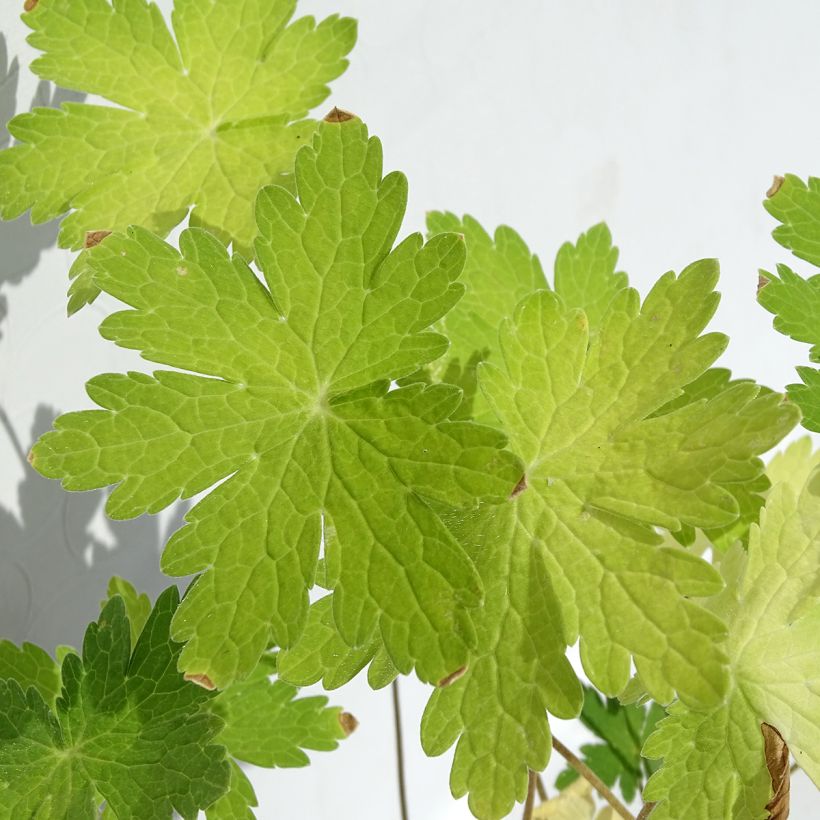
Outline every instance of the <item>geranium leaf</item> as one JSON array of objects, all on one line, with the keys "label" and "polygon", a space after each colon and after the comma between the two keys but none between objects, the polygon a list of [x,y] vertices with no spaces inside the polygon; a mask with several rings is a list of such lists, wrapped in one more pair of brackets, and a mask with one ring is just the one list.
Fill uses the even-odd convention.
[{"label": "geranium leaf", "polygon": [[461,506],[506,499],[521,474],[521,463],[505,450],[501,433],[472,423],[447,420],[460,401],[455,387],[414,385],[388,392],[388,384],[443,354],[447,340],[428,330],[460,297],[464,244],[456,235],[440,235],[424,245],[416,234],[392,248],[405,208],[406,182],[400,173],[382,177],[381,145],[358,120],[333,118],[297,156],[297,198],[282,188],[265,188],[259,197],[257,254],[266,280],[263,285],[239,257],[229,258],[223,245],[200,229],[182,233],[179,252],[142,228],[109,237],[88,255],[100,287],[131,307],[106,319],[101,334],[151,360],[188,370],[99,376],[88,383],[89,396],[103,409],[63,415],[32,450],[34,468],[77,491],[118,483],[106,506],[111,517],[123,518],[160,510],[179,496],[189,497],[227,478],[186,515],[187,524],[168,543],[161,564],[173,576],[200,573],[174,620],[173,636],[187,642],[180,661],[185,672],[206,676],[219,689],[250,673],[269,643],[290,647],[304,628],[323,530],[336,534],[327,544],[323,573],[332,585],[334,621],[347,644],[360,647],[378,629],[396,669],[436,682],[464,664],[474,637],[466,609],[480,601],[480,584],[472,564],[424,499]]},{"label": "geranium leaf", "polygon": [[[752,529],[747,555],[737,546],[721,562],[728,588],[710,605],[726,616],[730,627],[727,643],[732,682],[726,700],[712,709],[696,709],[677,701],[644,746],[644,755],[664,761],[645,789],[645,800],[658,802],[651,816],[660,820],[684,817],[705,820],[716,816],[748,820],[770,817],[767,805],[772,797],[772,775],[767,767],[762,723],[778,731],[801,767],[816,784],[820,784],[820,696],[811,684],[820,663],[817,635],[820,628],[820,473],[816,467],[796,473],[809,473],[804,485],[796,489],[793,479],[776,483],[761,514],[760,524]],[[801,443],[788,458],[802,453],[805,468],[814,459]]]},{"label": "geranium leaf", "polygon": [[180,647],[169,638],[169,626],[180,596],[173,586],[159,598],[132,653],[128,620],[122,598],[114,597],[105,606],[98,621],[88,626],[81,656],[69,652],[62,664],[62,694],[52,711],[34,686],[25,691],[15,679],[0,682],[0,817],[94,818],[101,798],[117,818],[171,818],[173,812],[191,819],[227,790],[229,774],[224,747],[214,744],[223,723],[204,708],[212,695],[186,680],[175,670]]},{"label": "geranium leaf", "polygon": [[[316,123],[301,119],[328,95],[327,83],[343,72],[356,37],[355,21],[334,15],[317,24],[310,16],[292,21],[296,0],[175,0],[172,18],[174,37],[155,4],[140,0],[111,3],[107,0],[41,0],[22,18],[33,31],[28,42],[43,53],[32,64],[33,72],[64,87],[99,95],[115,102],[115,107],[66,102],[59,110],[36,109],[13,119],[8,129],[20,144],[0,154],[0,216],[11,220],[30,208],[33,222],[44,222],[71,210],[61,225],[59,240],[62,247],[82,248],[88,232],[121,231],[135,223],[164,236],[192,210],[190,224],[207,226],[248,253],[257,232],[252,208],[259,188],[278,179],[287,183],[296,150],[309,139]],[[85,275],[76,286],[74,308],[94,296],[94,288]]]},{"label": "geranium leaf", "polygon": [[627,685],[632,659],[651,697],[666,704],[676,691],[684,702],[701,705],[720,701],[727,685],[726,659],[719,642],[725,631],[721,620],[691,599],[719,591],[721,577],[704,561],[681,549],[664,545],[655,528],[724,528],[739,519],[738,503],[725,484],[756,479],[763,468],[758,455],[771,447],[797,422],[798,412],[777,395],[748,383],[730,385],[712,398],[689,401],[677,409],[657,414],[708,368],[726,344],[719,334],[700,335],[716,307],[717,264],[708,260],[692,265],[679,275],[664,274],[641,305],[633,289],[616,289],[594,333],[582,311],[569,308],[558,293],[542,291],[525,298],[500,332],[499,357],[479,366],[479,384],[526,468],[525,477],[506,505],[453,514],[448,520],[455,535],[473,557],[485,586],[485,604],[475,618],[479,643],[464,677],[433,694],[422,724],[422,741],[429,754],[440,753],[457,740],[450,786],[456,796],[469,792],[471,810],[481,818],[503,817],[527,792],[527,771],[545,767],[550,746],[546,712],[568,718],[580,708],[580,686],[564,658],[564,647],[580,639],[581,658],[590,680],[603,692],[614,696]]}]

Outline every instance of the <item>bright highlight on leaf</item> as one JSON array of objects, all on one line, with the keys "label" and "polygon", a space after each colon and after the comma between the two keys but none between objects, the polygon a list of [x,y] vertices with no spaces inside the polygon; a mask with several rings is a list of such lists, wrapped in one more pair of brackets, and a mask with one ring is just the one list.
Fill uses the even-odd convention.
[{"label": "bright highlight on leaf", "polygon": [[[72,211],[62,224],[59,239],[61,247],[82,248],[87,231],[121,231],[135,223],[164,236],[191,211],[191,224],[206,226],[248,253],[257,233],[252,209],[258,189],[274,181],[288,182],[296,150],[309,139],[316,123],[302,119],[330,93],[327,84],[343,72],[356,37],[356,21],[334,15],[317,24],[310,16],[291,21],[297,0],[174,0],[173,37],[155,4],[141,0],[112,3],[108,0],[42,0],[22,18],[33,31],[28,42],[44,53],[31,64],[34,73],[59,85],[109,98],[117,107],[68,103],[59,110],[37,109],[13,119],[8,130],[22,144],[0,153],[0,216],[11,220],[30,208],[33,222],[43,222]],[[94,287],[85,276],[74,288],[74,308],[94,297]]]},{"label": "bright highlight on leaf", "polygon": [[[482,819],[504,817],[527,794],[527,771],[545,768],[551,743],[545,712],[570,718],[581,708],[581,689],[563,651],[580,637],[582,663],[593,684],[607,694],[616,695],[628,682],[631,659],[653,699],[668,703],[676,691],[687,704],[700,705],[719,702],[727,684],[721,621],[691,599],[719,591],[720,577],[707,563],[682,549],[666,546],[654,529],[721,528],[735,524],[741,512],[733,487],[758,481],[764,468],[757,456],[771,447],[797,422],[797,409],[751,383],[728,384],[706,399],[691,396],[677,406],[670,406],[724,349],[725,337],[715,334],[700,335],[716,307],[717,265],[709,260],[693,264],[679,276],[663,275],[642,305],[617,272],[604,228],[597,228],[565,251],[559,292],[540,291],[524,299],[501,330],[497,355],[479,367],[480,388],[526,467],[526,481],[506,504],[448,516],[450,528],[475,562],[485,588],[485,604],[474,617],[479,642],[464,678],[432,695],[422,723],[422,742],[428,754],[439,754],[457,741],[450,786],[457,797],[468,792],[471,810]],[[592,323],[578,305],[592,304]]]},{"label": "bright highlight on leaf", "polygon": [[256,248],[265,284],[237,257],[229,258],[223,245],[202,230],[186,230],[177,251],[143,228],[108,237],[88,254],[97,284],[131,308],[107,318],[100,333],[124,347],[141,350],[144,358],[186,370],[104,375],[89,381],[88,393],[102,409],[64,415],[33,449],[33,466],[75,491],[117,484],[106,507],[111,517],[124,518],[160,510],[179,496],[189,497],[227,478],[187,514],[188,523],[168,543],[161,565],[171,575],[201,573],[174,618],[173,637],[186,643],[180,667],[192,675],[204,675],[219,689],[250,673],[271,640],[286,648],[298,638],[304,626],[323,530],[335,536],[326,540],[325,573],[333,590],[333,620],[345,642],[358,647],[378,630],[395,668],[437,682],[465,664],[475,635],[465,609],[479,602],[480,584],[470,560],[423,499],[459,506],[505,500],[521,475],[521,463],[504,450],[501,433],[472,423],[447,420],[460,401],[455,387],[414,385],[388,392],[388,385],[444,353],[447,339],[428,330],[459,298],[465,243],[457,236],[443,233],[426,244],[414,234],[392,249],[406,205],[406,180],[400,173],[382,177],[381,145],[357,120],[322,123],[311,147],[302,150],[296,160],[297,199],[281,187],[265,188],[258,200],[259,239]]},{"label": "bright highlight on leaf", "polygon": [[173,811],[190,819],[220,796],[227,786],[229,771],[224,748],[214,743],[222,723],[204,708],[211,695],[186,681],[175,669],[180,647],[169,638],[170,621],[179,601],[177,590],[171,587],[160,596],[132,653],[129,624],[122,599],[114,596],[106,605],[98,621],[88,626],[81,656],[69,652],[62,665],[62,694],[52,710],[34,686],[25,691],[16,679],[0,680],[0,816],[14,820],[21,817],[88,819],[98,817],[98,801],[103,798],[119,820],[130,818],[171,818]]},{"label": "bright highlight on leaf", "polygon": [[820,667],[820,645],[817,638],[820,627],[820,470],[811,467],[810,443],[805,441],[792,446],[787,456],[792,465],[798,455],[803,464],[773,488],[757,526],[752,531],[747,555],[738,547],[720,562],[729,587],[711,606],[727,618],[729,626],[728,647],[732,682],[726,701],[711,710],[697,710],[677,701],[642,750],[647,757],[663,757],[663,766],[653,777],[645,790],[644,799],[659,802],[652,814],[653,820],[688,818],[703,820],[719,817],[754,820],[770,817],[766,806],[772,796],[772,779],[765,760],[763,722],[779,731],[801,768],[820,786],[820,694],[812,684]]}]

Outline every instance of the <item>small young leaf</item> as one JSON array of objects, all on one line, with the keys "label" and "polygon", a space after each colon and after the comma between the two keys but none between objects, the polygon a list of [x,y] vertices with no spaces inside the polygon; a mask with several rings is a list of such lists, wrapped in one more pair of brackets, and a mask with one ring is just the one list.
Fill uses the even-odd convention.
[{"label": "small young leaf", "polygon": [[173,812],[192,819],[227,789],[229,774],[224,747],[213,743],[223,723],[204,708],[211,696],[205,690],[184,681],[175,668],[180,649],[169,637],[170,622],[180,597],[173,586],[160,596],[132,653],[125,603],[117,595],[106,604],[97,622],[88,626],[81,657],[70,652],[62,665],[62,694],[52,711],[34,687],[25,692],[15,679],[0,682],[0,817],[87,818],[95,818],[100,797],[118,819],[171,818]]},{"label": "small young leaf", "polygon": [[[31,207],[33,222],[43,222],[73,211],[61,224],[60,245],[80,249],[88,232],[121,231],[136,223],[165,236],[192,208],[191,224],[209,227],[248,252],[257,233],[252,209],[258,189],[274,180],[288,181],[296,150],[309,139],[316,123],[301,119],[328,95],[327,83],[343,72],[356,37],[355,21],[334,15],[317,24],[311,16],[292,21],[296,0],[175,0],[172,36],[156,5],[142,0],[111,3],[107,0],[42,0],[22,18],[33,31],[28,42],[44,53],[32,63],[33,72],[64,87],[108,97],[116,106],[67,103],[59,110],[36,109],[13,119],[8,128],[20,144],[0,154],[0,216],[11,220]],[[85,300],[94,295],[86,280],[81,287]]]},{"label": "small young leaf", "polygon": [[455,387],[414,385],[388,392],[389,383],[443,354],[447,340],[427,330],[458,300],[465,247],[456,235],[439,235],[425,245],[415,234],[391,250],[404,214],[407,181],[398,173],[382,178],[382,147],[359,120],[323,124],[296,160],[297,199],[282,188],[264,188],[259,197],[257,250],[266,285],[237,257],[229,258],[223,245],[198,228],[184,232],[179,252],[142,228],[111,236],[88,254],[99,286],[130,307],[103,322],[101,333],[150,360],[187,370],[100,376],[88,383],[89,396],[104,409],[63,415],[33,449],[33,466],[75,491],[118,483],[106,506],[111,517],[124,518],[161,510],[179,496],[189,497],[227,478],[186,515],[187,524],[168,543],[161,564],[172,575],[200,574],[174,617],[173,635],[186,642],[180,668],[221,688],[250,673],[272,640],[280,647],[292,646],[304,627],[323,531],[336,533],[326,544],[325,576],[333,582],[333,620],[348,646],[362,646],[377,630],[397,670],[437,682],[465,664],[474,636],[466,610],[480,600],[480,584],[472,564],[424,499],[460,506],[505,499],[521,476],[521,463],[503,448],[505,437],[491,428],[447,419],[460,400]]},{"label": "small young leaf", "polygon": [[[653,775],[643,794],[647,801],[657,801],[652,820],[675,820],[684,817],[700,820],[718,816],[743,820],[757,820],[770,816],[767,806],[772,795],[772,777],[767,766],[761,724],[766,723],[778,731],[803,770],[820,786],[820,695],[805,682],[813,679],[820,664],[817,636],[820,629],[820,470],[815,466],[802,488],[796,489],[790,481],[776,483],[761,514],[760,524],[752,528],[747,556],[736,546],[727,557],[740,564],[740,572],[730,573],[727,589],[713,604],[729,615],[728,650],[732,682],[726,701],[711,710],[698,710],[677,701],[644,746],[644,756],[663,759],[663,766]],[[795,451],[811,461],[802,444]]]}]

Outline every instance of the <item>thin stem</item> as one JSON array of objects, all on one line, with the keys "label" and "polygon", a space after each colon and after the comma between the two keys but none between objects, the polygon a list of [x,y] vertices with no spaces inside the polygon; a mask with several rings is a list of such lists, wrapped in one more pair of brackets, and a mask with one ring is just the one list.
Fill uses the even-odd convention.
[{"label": "thin stem", "polygon": [[544,802],[548,800],[548,796],[541,774],[537,774],[536,779],[536,787],[540,802]]},{"label": "thin stem", "polygon": [[644,804],[636,820],[646,820],[650,815],[656,804],[655,802],[651,802]]},{"label": "thin stem", "polygon": [[401,716],[398,686],[398,680],[396,679],[391,684],[395,733],[396,755],[400,804],[401,820],[408,820],[408,816],[406,793],[402,731]]},{"label": "thin stem", "polygon": [[557,738],[553,735],[552,740],[553,748],[583,777],[584,777],[607,802],[613,808],[615,812],[626,820],[636,820],[630,812],[594,772]]},{"label": "thin stem", "polygon": [[534,799],[537,786],[537,773],[531,770],[530,769],[529,776],[528,791],[524,808],[522,820],[532,820],[532,816],[534,808]]}]

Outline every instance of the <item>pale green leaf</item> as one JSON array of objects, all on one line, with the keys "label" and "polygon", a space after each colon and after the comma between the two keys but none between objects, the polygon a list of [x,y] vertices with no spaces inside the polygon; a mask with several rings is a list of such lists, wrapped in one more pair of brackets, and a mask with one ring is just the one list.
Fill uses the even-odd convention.
[{"label": "pale green leaf", "polygon": [[[765,807],[771,795],[771,779],[765,763],[761,722],[769,723],[780,732],[801,768],[820,786],[820,695],[814,683],[820,663],[820,648],[817,637],[820,626],[820,472],[815,466],[803,487],[796,489],[790,480],[775,485],[762,512],[759,526],[753,527],[747,555],[736,549],[733,561],[741,570],[727,573],[727,592],[719,604],[728,615],[729,631],[727,643],[732,683],[725,701],[712,710],[697,710],[677,701],[644,746],[644,755],[663,759],[663,765],[646,786],[645,799],[659,802],[651,816],[660,820],[731,818],[738,820],[758,820],[770,816]],[[804,446],[789,455],[791,461],[800,453],[807,462],[814,460]]]},{"label": "pale green leaf", "polygon": [[170,621],[179,601],[177,589],[171,586],[159,598],[132,653],[125,605],[120,597],[112,598],[86,632],[82,655],[68,654],[62,665],[62,694],[52,711],[34,687],[25,692],[14,679],[0,682],[0,818],[35,817],[45,820],[96,818],[98,799],[102,799],[118,819],[171,818],[174,811],[185,818],[193,818],[227,789],[229,774],[224,747],[214,744],[222,722],[203,708],[212,695],[186,680],[175,670],[180,647],[169,638]]},{"label": "pale green leaf", "polygon": [[721,699],[727,685],[722,622],[691,598],[716,593],[722,585],[718,573],[696,555],[664,544],[656,529],[727,527],[739,517],[737,501],[724,484],[755,479],[763,468],[757,455],[772,447],[797,421],[797,412],[777,395],[747,383],[731,385],[711,399],[691,401],[669,413],[656,414],[704,372],[725,347],[724,336],[700,335],[716,307],[717,264],[708,260],[691,265],[679,276],[664,274],[642,305],[633,289],[618,290],[593,335],[583,311],[568,308],[558,294],[543,291],[526,298],[502,327],[498,361],[481,364],[479,383],[526,468],[526,481],[506,504],[451,516],[452,530],[473,557],[485,586],[485,604],[474,617],[479,643],[464,677],[432,696],[421,728],[425,750],[435,755],[457,742],[451,780],[454,795],[470,793],[470,807],[479,818],[502,818],[527,792],[527,770],[544,768],[550,751],[546,710],[565,718],[580,708],[580,687],[563,659],[564,647],[580,639],[581,658],[589,679],[603,692],[614,696],[627,685],[632,660],[651,697],[665,704],[677,693],[687,704],[713,704]]},{"label": "pale green leaf", "polygon": [[[247,252],[257,232],[252,209],[259,188],[276,180],[288,181],[296,150],[309,139],[316,123],[301,119],[328,95],[327,83],[343,72],[357,33],[354,20],[332,15],[317,25],[312,16],[292,20],[297,0],[174,0],[173,37],[157,6],[144,0],[112,3],[108,0],[41,0],[22,18],[33,31],[28,42],[43,53],[31,64],[34,73],[59,85],[109,98],[116,106],[65,103],[59,110],[36,109],[13,119],[8,129],[20,144],[0,154],[0,216],[11,220],[30,208],[33,222],[44,222],[71,211],[62,224],[59,239],[61,247],[82,248],[87,231],[120,231],[135,223],[164,236],[191,211],[191,224],[208,227]],[[93,286],[83,277],[80,302],[93,296]]]},{"label": "pale green leaf", "polygon": [[473,217],[466,215],[461,218],[450,212],[429,212],[427,219],[428,236],[454,231],[463,237],[467,250],[467,259],[461,280],[465,287],[465,295],[437,326],[451,341],[447,356],[435,363],[431,374],[433,378],[457,385],[464,391],[464,400],[459,411],[460,417],[487,421],[493,419],[483,397],[476,393],[476,368],[481,361],[495,356],[498,325],[502,319],[511,315],[515,306],[525,295],[545,286],[544,274],[537,256],[531,253],[522,239],[514,230],[506,226],[499,226],[491,237]]},{"label": "pale green leaf", "polygon": [[188,497],[219,484],[185,516],[188,523],[171,538],[161,562],[165,571],[176,576],[201,573],[181,604],[172,629],[176,639],[187,642],[180,661],[185,672],[206,675],[219,689],[251,672],[267,645],[292,646],[304,627],[324,529],[335,534],[325,545],[324,575],[333,584],[333,620],[348,646],[361,646],[378,630],[396,668],[436,682],[464,664],[474,635],[465,609],[478,603],[481,586],[470,560],[424,499],[462,506],[506,499],[521,474],[521,463],[504,449],[505,437],[488,427],[447,420],[460,401],[456,388],[416,385],[388,392],[388,384],[436,358],[446,349],[446,339],[428,330],[458,299],[465,246],[456,235],[439,235],[425,245],[413,234],[392,250],[404,211],[407,185],[401,173],[382,177],[381,145],[358,120],[321,124],[313,145],[300,151],[296,164],[297,199],[281,187],[264,188],[257,203],[260,234],[256,249],[266,283],[214,238],[195,228],[182,234],[179,252],[142,228],[109,237],[89,254],[99,286],[131,308],[108,317],[101,333],[150,360],[186,370],[102,375],[88,382],[88,394],[103,409],[63,415],[33,449],[33,466],[76,491],[116,484],[106,508],[115,519],[158,511],[180,496]]}]

